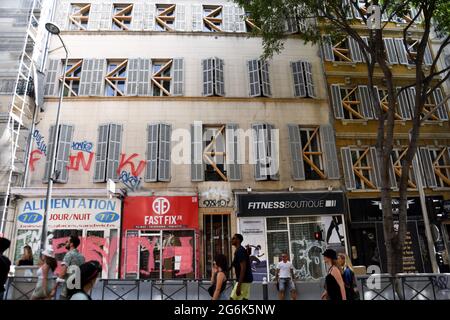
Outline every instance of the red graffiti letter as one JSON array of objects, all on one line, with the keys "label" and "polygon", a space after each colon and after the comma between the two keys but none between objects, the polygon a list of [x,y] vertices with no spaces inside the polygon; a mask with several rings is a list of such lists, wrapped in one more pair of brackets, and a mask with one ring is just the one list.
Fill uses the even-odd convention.
[{"label": "red graffiti letter", "polygon": [[121,154],[120,164],[119,165],[117,171],[118,174],[120,174],[122,170],[126,165],[130,165],[131,169],[131,174],[136,177],[139,176],[145,167],[145,161],[143,160],[140,161],[137,170],[132,160],[133,159],[139,155],[135,153],[133,154],[127,158],[125,158],[126,156],[125,154]]},{"label": "red graffiti letter", "polygon": [[78,152],[76,156],[69,156],[69,164],[67,167],[68,170],[72,170],[79,171],[80,165],[80,163],[84,171],[89,171],[94,157],[94,153],[90,153],[88,161],[86,162],[84,155],[84,153],[80,151],[81,152]]},{"label": "red graffiti letter", "polygon": [[30,155],[29,164],[31,171],[33,171],[35,170],[34,163],[37,161],[41,159],[41,157],[34,157],[35,153],[36,154],[42,155],[43,153],[42,151],[38,150],[33,150]]}]

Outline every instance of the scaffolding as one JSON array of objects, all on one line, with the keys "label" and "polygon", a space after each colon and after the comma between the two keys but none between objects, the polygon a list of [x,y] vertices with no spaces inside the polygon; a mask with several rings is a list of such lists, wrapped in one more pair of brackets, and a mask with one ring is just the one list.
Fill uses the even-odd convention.
[{"label": "scaffolding", "polygon": [[0,25],[2,29],[0,36],[0,56],[1,60],[0,69],[0,164],[0,210],[1,216],[0,233],[5,233],[12,187],[24,185],[26,181],[27,159],[32,130],[37,109],[42,106],[43,75],[42,70],[48,36],[41,21],[45,22],[50,20],[54,0],[5,0],[0,3]]}]

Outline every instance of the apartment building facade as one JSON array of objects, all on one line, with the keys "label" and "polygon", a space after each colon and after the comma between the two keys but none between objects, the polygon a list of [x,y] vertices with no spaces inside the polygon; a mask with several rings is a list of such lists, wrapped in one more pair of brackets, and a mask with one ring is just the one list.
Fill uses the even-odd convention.
[{"label": "apartment building facade", "polygon": [[[321,253],[328,246],[347,252],[344,212],[345,205],[340,180],[341,173],[339,166],[319,47],[306,45],[294,35],[289,35],[283,52],[269,61],[261,61],[262,43],[260,38],[250,36],[251,29],[257,28],[250,15],[229,1],[86,1],[82,3],[62,0],[56,3],[54,19],[61,29],[61,36],[69,51],[69,62],[63,71],[64,53],[56,36],[51,37],[46,68],[43,112],[39,113],[33,133],[28,165],[30,170],[25,188],[15,188],[10,233],[15,240],[13,252],[16,258],[24,244],[39,245],[53,139],[57,133],[56,171],[51,213],[47,218],[49,238],[60,261],[66,251],[62,245],[69,234],[76,232],[82,239],[82,251],[88,259],[98,260],[104,267],[103,278],[198,278],[208,276],[216,252],[232,258],[231,237],[236,231],[244,234],[244,244],[252,248],[252,267],[256,281],[272,276],[281,253],[290,253],[299,280],[316,280],[326,274]],[[59,131],[54,126],[60,87],[65,86]],[[107,192],[107,182],[115,181],[117,193],[110,198]],[[322,242],[313,237],[316,231],[326,234]],[[296,32],[292,24],[285,31]]]},{"label": "apartment building facade", "polygon": [[[342,170],[348,202],[349,235],[351,244],[351,253],[354,264],[367,266],[374,265],[381,266],[382,271],[386,271],[386,256],[382,224],[382,215],[380,197],[380,172],[375,148],[378,124],[377,113],[371,104],[368,88],[366,63],[358,44],[349,37],[334,39],[324,34],[323,43],[323,54],[326,78],[333,114],[336,142]],[[408,184],[408,229],[403,267],[405,272],[431,272],[430,258],[436,258],[428,250],[422,211],[417,186],[416,178],[420,176],[424,181],[427,211],[430,219],[436,252],[448,255],[441,240],[445,231],[436,217],[435,203],[449,199],[449,137],[448,106],[446,104],[436,110],[428,120],[422,125],[418,153],[420,171],[411,168]],[[414,52],[423,31],[420,24],[420,18],[408,31],[407,44],[410,55],[406,52],[403,42],[403,30],[416,14],[416,10],[412,9],[406,16],[392,18],[389,23],[387,15],[382,17],[384,45],[397,90],[415,82],[415,68],[413,64]],[[402,159],[405,155],[414,104],[414,87],[400,93],[395,116],[395,140],[390,176],[394,211],[398,202],[398,188]],[[368,44],[369,31],[361,19],[360,12],[356,10],[350,10],[347,19]],[[387,95],[381,69],[375,68],[375,84],[378,90],[378,98],[383,109],[387,109]],[[444,100],[447,88],[443,86],[433,92],[426,104],[423,115]],[[438,49],[430,42],[426,48],[424,65],[428,70]],[[439,267],[444,271],[448,266],[448,260]],[[365,12],[364,2],[360,1],[360,8]]]}]

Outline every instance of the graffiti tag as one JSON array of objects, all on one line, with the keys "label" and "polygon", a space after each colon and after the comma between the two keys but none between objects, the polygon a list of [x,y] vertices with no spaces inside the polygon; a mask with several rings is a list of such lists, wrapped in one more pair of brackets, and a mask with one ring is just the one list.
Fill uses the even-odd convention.
[{"label": "graffiti tag", "polygon": [[44,137],[40,132],[40,131],[36,129],[33,133],[33,138],[35,139],[38,150],[40,150],[43,154],[47,155],[47,145],[45,142]]},{"label": "graffiti tag", "polygon": [[93,148],[93,143],[91,142],[85,141],[81,141],[83,142],[73,142],[72,144],[72,148],[73,150],[82,151],[89,153],[91,153]]}]

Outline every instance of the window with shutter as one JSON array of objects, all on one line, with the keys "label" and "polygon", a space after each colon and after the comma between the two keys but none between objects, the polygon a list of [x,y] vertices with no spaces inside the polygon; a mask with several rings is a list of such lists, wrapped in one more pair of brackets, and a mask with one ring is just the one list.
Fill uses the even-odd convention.
[{"label": "window with shutter", "polygon": [[335,139],[334,130],[331,125],[327,124],[327,125],[320,125],[320,131],[322,146],[325,168],[325,173],[328,179],[340,179],[339,166],[337,155]]},{"label": "window with shutter", "polygon": [[203,151],[203,144],[202,142],[203,138],[202,136],[203,130],[201,122],[195,122],[194,125],[191,125],[191,181],[204,181],[204,174]]},{"label": "window with shutter", "polygon": [[203,31],[203,18],[202,5],[200,4],[193,4],[192,7],[192,30],[195,31]]},{"label": "window with shutter", "polygon": [[212,96],[214,93],[213,87],[214,79],[214,58],[210,58],[206,59],[202,59],[202,70],[203,86],[202,95],[207,96]]},{"label": "window with shutter", "polygon": [[248,60],[247,63],[248,74],[249,78],[249,82],[250,96],[253,97],[261,96],[260,76],[259,69],[259,64],[257,59],[252,59],[254,60]]},{"label": "window with shutter", "polygon": [[372,147],[359,148],[355,148],[341,148],[342,159],[346,186],[349,190],[355,189],[370,190],[375,190],[379,188],[380,184],[380,175],[379,166],[376,149]]},{"label": "window with shutter", "polygon": [[362,85],[358,86],[358,93],[361,112],[364,118],[367,119],[372,119],[374,118],[373,111],[372,99],[371,99],[368,86],[360,86]]},{"label": "window with shutter", "polygon": [[139,76],[140,68],[140,59],[136,58],[137,59],[129,59],[128,62],[128,68],[126,84],[126,95],[129,96],[137,96],[138,76]]},{"label": "window with shutter", "polygon": [[66,30],[69,28],[67,28],[69,20],[69,16],[71,12],[71,5],[69,1],[67,0],[59,0],[54,14],[55,15],[54,19],[55,23],[59,26],[61,30]]},{"label": "window with shutter", "polygon": [[69,30],[87,30],[87,29],[89,18],[91,4],[78,4],[72,3],[70,5],[69,26]]},{"label": "window with shutter", "polygon": [[267,140],[264,132],[265,124],[252,124],[253,148],[253,152],[254,170],[255,180],[258,181],[267,180],[267,175],[262,165],[265,164],[267,155],[266,150],[266,144]]},{"label": "window with shutter", "polygon": [[147,129],[148,138],[147,139],[146,167],[145,180],[147,182],[156,182],[158,179],[158,160],[159,138],[159,124],[150,124]]},{"label": "window with shutter", "polygon": [[[428,149],[430,157],[432,168],[432,174],[434,175],[437,186],[441,188],[446,188],[450,187],[450,156],[448,147],[429,147]],[[433,181],[429,181],[432,183]]]},{"label": "window with shutter", "polygon": [[171,180],[171,169],[170,171],[171,163],[171,125],[163,123],[159,124],[160,131],[159,134],[159,151],[158,158],[159,156],[158,163],[158,180],[161,181],[167,182]]},{"label": "window with shutter", "polygon": [[155,12],[156,10],[155,3],[150,3],[146,1],[145,0],[144,7],[144,30],[154,31],[155,29]]},{"label": "window with shutter", "polygon": [[174,96],[180,96],[184,95],[184,59],[182,58],[174,58],[173,61],[172,69],[171,70],[172,74],[171,93]]},{"label": "window with shutter", "polygon": [[60,80],[59,80],[61,73],[62,63],[61,65],[61,60],[57,59],[50,59],[52,60],[48,60],[47,72],[46,73],[45,82],[44,95],[47,96],[58,96],[59,94],[58,89],[59,91],[59,86]]},{"label": "window with shutter", "polygon": [[92,71],[92,76],[90,86],[90,95],[93,96],[99,96],[103,95],[103,89],[104,77],[106,65],[106,60],[104,59],[95,59],[93,60]]},{"label": "window with shutter", "polygon": [[356,41],[356,40],[349,36],[348,39],[350,56],[353,62],[361,62],[363,61],[361,52],[359,44]]},{"label": "window with shutter", "polygon": [[307,90],[307,96],[311,98],[315,98],[315,89],[312,74],[312,67],[311,63],[303,61],[303,69],[305,77],[306,86]]},{"label": "window with shutter", "polygon": [[427,44],[425,48],[424,57],[424,64],[428,66],[431,66],[433,62],[433,56],[432,58],[431,50],[429,44]]},{"label": "window with shutter", "polygon": [[63,92],[64,96],[78,96],[79,92],[80,84],[80,79],[82,68],[82,60],[68,60],[66,67],[65,76],[64,90]]},{"label": "window with shutter", "polygon": [[223,8],[223,31],[228,32],[234,32],[235,30],[235,26],[234,5],[224,5]]},{"label": "window with shutter", "polygon": [[153,59],[151,63],[152,65],[151,88],[153,96],[171,96],[171,84],[173,79],[172,77],[173,59]]},{"label": "window with shutter", "polygon": [[407,89],[401,91],[402,87],[397,87],[398,101],[398,105],[399,113],[404,120],[411,120],[411,108],[410,108],[408,96]]},{"label": "window with shutter", "polygon": [[226,141],[225,137],[226,125],[203,125],[203,147],[202,156],[205,166],[205,181],[228,181],[228,173],[225,159],[227,155],[226,150]]},{"label": "window with shutter", "polygon": [[109,124],[100,125],[98,129],[97,150],[95,156],[94,182],[106,182],[106,166],[108,150],[109,132]]},{"label": "window with shutter", "polygon": [[341,148],[341,153],[343,168],[345,183],[346,187],[348,190],[352,190],[356,189],[356,184],[355,175],[353,169],[353,162],[351,149],[346,147],[342,147],[344,148]]},{"label": "window with shutter", "polygon": [[235,6],[234,9],[234,31],[237,32],[246,32],[246,16],[244,8],[237,6]]},{"label": "window with shutter", "polygon": [[280,157],[279,150],[279,137],[278,130],[275,130],[274,125],[268,124],[265,126],[267,127],[268,145],[268,162],[267,174],[270,178],[270,180],[279,180],[279,155]]},{"label": "window with shutter", "polygon": [[331,97],[334,114],[336,119],[344,119],[343,103],[342,102],[341,90],[340,85],[335,84],[331,84]]},{"label": "window with shutter", "polygon": [[91,93],[91,89],[93,73],[93,67],[95,59],[84,59],[82,63],[80,82],[79,95],[82,96],[89,96]]},{"label": "window with shutter", "polygon": [[314,127],[300,127],[300,136],[302,148],[302,156],[304,164],[305,176],[306,180],[315,180],[326,179],[326,176],[324,168],[324,161],[322,149],[322,144],[320,130],[320,126]]},{"label": "window with shutter", "polygon": [[121,150],[122,130],[122,125],[116,124],[109,124],[109,136],[108,147],[107,162],[106,175],[106,179],[111,179],[114,181],[118,181],[119,174],[117,171],[119,166]]},{"label": "window with shutter", "polygon": [[[391,184],[395,187],[395,185],[399,186],[402,173],[402,169],[403,161],[405,161],[405,157],[408,150],[407,146],[401,148],[394,148],[392,151],[391,155],[391,159],[393,166],[393,170],[395,178],[395,184]],[[408,188],[416,189],[417,188],[416,184],[416,180],[414,170],[412,164],[408,172]]]},{"label": "window with shutter", "polygon": [[55,140],[56,130],[55,131],[56,126],[52,125],[49,130],[49,138],[47,147],[47,151],[46,158],[44,174],[43,183],[48,183],[50,172],[51,161],[53,157],[53,152]]},{"label": "window with shutter", "polygon": [[112,26],[112,30],[129,30],[131,27],[131,23],[133,14],[131,13],[135,10],[133,10],[133,4],[122,4],[114,3],[113,5]]},{"label": "window with shutter", "polygon": [[223,30],[223,11],[222,13],[223,6],[219,5],[203,5],[202,7],[203,13],[202,17],[203,21],[203,27],[202,31],[207,32],[222,32]]},{"label": "window with shutter", "polygon": [[333,46],[331,41],[331,37],[329,36],[323,36],[322,39],[322,46],[323,54],[325,61],[335,61],[333,50]]},{"label": "window with shutter", "polygon": [[436,88],[433,92],[433,102],[434,106],[436,106],[440,105],[436,112],[440,120],[449,120],[447,105],[447,103],[443,104],[444,98],[442,92],[440,88]]},{"label": "window with shutter", "polygon": [[225,135],[226,141],[226,152],[227,172],[229,181],[239,181],[242,179],[241,166],[241,152],[239,148],[239,144],[238,125],[230,123],[226,125],[226,131]]},{"label": "window with shutter", "polygon": [[394,41],[392,38],[384,38],[383,40],[387,59],[388,63],[393,64],[398,64],[398,60],[395,48]]},{"label": "window with shutter", "polygon": [[291,62],[291,67],[293,76],[294,86],[294,95],[297,97],[306,97],[307,95],[303,66],[303,65],[302,61],[298,61],[294,62]]},{"label": "window with shutter", "polygon": [[178,31],[186,31],[186,5],[184,4],[176,4],[175,15],[175,29]]},{"label": "window with shutter", "polygon": [[110,97],[119,96],[125,96],[125,88],[127,77],[127,68],[128,60],[124,60],[108,60],[107,71],[105,78],[105,95]]},{"label": "window with shutter", "polygon": [[379,160],[378,159],[378,152],[375,147],[370,147],[370,153],[368,157],[369,163],[369,164],[371,168],[369,175],[371,181],[379,190],[381,187],[382,182],[381,177],[381,164]]},{"label": "window with shutter", "polygon": [[[435,188],[438,186],[434,170],[433,162],[432,157],[431,157],[429,148],[425,147],[421,147],[419,148],[420,154],[420,159],[422,166],[422,168],[428,188]],[[434,156],[434,151],[433,154]]]},{"label": "window with shutter", "polygon": [[102,30],[111,30],[111,23],[113,7],[111,2],[109,1],[102,1],[99,5],[100,14],[99,15],[99,29]]},{"label": "window with shutter", "polygon": [[398,60],[400,64],[408,65],[408,54],[407,52],[402,38],[395,38],[394,41],[397,54]]},{"label": "window with shutter", "polygon": [[252,125],[253,149],[253,158],[255,174],[255,181],[270,180],[279,180],[279,156],[278,135],[272,125],[264,123]]},{"label": "window with shutter", "polygon": [[224,84],[224,60],[216,57],[215,59],[214,72],[214,78],[215,94],[219,96],[223,96],[225,95]]},{"label": "window with shutter", "polygon": [[[258,61],[261,66],[261,76],[262,94],[267,97],[271,97],[272,93],[271,90],[271,86],[269,72],[269,63],[266,61]],[[314,88],[312,85],[312,92],[314,95]]]},{"label": "window with shutter", "polygon": [[132,30],[138,30],[140,31],[145,29],[144,26],[145,5],[146,5],[144,1],[142,0],[136,0],[138,1],[134,1],[133,6],[132,14],[131,27]]},{"label": "window with shutter", "polygon": [[299,127],[297,124],[288,124],[288,132],[290,151],[291,155],[292,175],[293,180],[305,180],[305,172],[303,159],[302,144]]},{"label": "window with shutter", "polygon": [[53,148],[56,134],[56,145],[57,143],[56,151],[56,155],[54,171],[55,175],[54,176],[54,183],[67,183],[68,177],[67,167],[69,163],[70,150],[72,145],[73,131],[73,126],[61,124],[59,127],[59,132],[56,132],[56,127],[51,125],[50,132],[50,139],[48,145],[48,149],[44,174],[44,183],[47,183],[49,178],[51,162],[53,153]]},{"label": "window with shutter", "polygon": [[156,4],[156,19],[155,17],[156,25],[156,30],[159,31],[174,31],[175,29],[175,15],[176,5],[174,4]]}]

